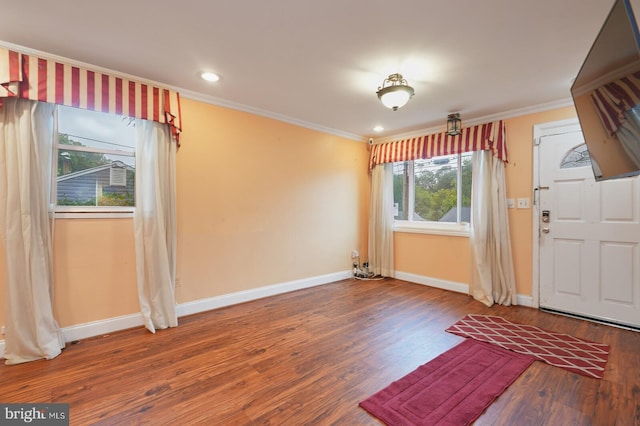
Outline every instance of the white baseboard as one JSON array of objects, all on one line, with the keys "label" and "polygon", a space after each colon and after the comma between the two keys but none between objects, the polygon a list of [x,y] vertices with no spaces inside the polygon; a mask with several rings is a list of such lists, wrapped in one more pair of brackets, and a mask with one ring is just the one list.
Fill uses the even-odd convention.
[{"label": "white baseboard", "polygon": [[[414,283],[456,292],[465,294],[469,294],[469,285],[467,284],[427,277],[419,275],[396,271],[395,274],[395,278]],[[517,294],[516,297],[517,304],[521,306],[533,307],[533,298],[530,296]]]},{"label": "white baseboard", "polygon": [[178,317],[189,315],[210,310],[276,295],[338,281],[352,277],[352,271],[345,271],[334,273],[310,278],[298,280],[242,291],[180,304],[177,307]]},{"label": "white baseboard", "polygon": [[[334,282],[353,277],[351,271],[344,271],[335,273],[287,282],[223,295],[180,304],[176,307],[178,317],[194,314],[249,301]],[[106,334],[135,327],[143,326],[143,320],[141,314],[137,313],[63,328],[62,331],[65,342],[75,341]],[[460,293],[468,294],[468,284],[432,278],[414,274],[395,271],[395,278],[414,283],[442,289]],[[533,301],[531,296],[523,295],[517,295],[517,303],[522,306],[533,307]],[[0,359],[4,354],[5,340],[0,340]]]},{"label": "white baseboard", "polygon": [[[347,279],[352,277],[352,272],[350,270],[292,281],[214,297],[180,304],[176,308],[178,317],[194,314],[218,308],[307,288]],[[78,325],[62,328],[62,332],[65,342],[69,342],[89,338],[144,325],[141,313],[136,313]],[[0,339],[0,359],[4,356],[5,341]]]},{"label": "white baseboard", "polygon": [[73,326],[67,327],[61,329],[65,342],[70,342],[85,339],[91,337],[108,334],[113,332],[141,326],[145,325],[141,313],[127,315],[120,316]]},{"label": "white baseboard", "polygon": [[467,294],[469,293],[469,288],[468,284],[461,283],[433,278],[409,273],[396,271],[395,274],[395,278],[414,283],[451,291]]},{"label": "white baseboard", "polygon": [[516,296],[517,304],[520,306],[530,307],[534,307],[533,300],[532,296],[527,295],[523,295],[517,294]]}]

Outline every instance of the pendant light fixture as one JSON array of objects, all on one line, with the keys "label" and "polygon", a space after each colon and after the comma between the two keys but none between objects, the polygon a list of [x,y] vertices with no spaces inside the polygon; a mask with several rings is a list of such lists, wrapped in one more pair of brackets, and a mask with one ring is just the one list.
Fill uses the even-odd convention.
[{"label": "pendant light fixture", "polygon": [[455,136],[461,134],[461,122],[460,115],[457,111],[456,113],[450,113],[447,118],[447,128],[446,133],[450,136]]},{"label": "pendant light fixture", "polygon": [[405,105],[414,94],[414,89],[410,86],[400,73],[390,74],[387,79],[384,80],[382,87],[378,87],[377,95],[383,105],[395,111],[399,108]]}]

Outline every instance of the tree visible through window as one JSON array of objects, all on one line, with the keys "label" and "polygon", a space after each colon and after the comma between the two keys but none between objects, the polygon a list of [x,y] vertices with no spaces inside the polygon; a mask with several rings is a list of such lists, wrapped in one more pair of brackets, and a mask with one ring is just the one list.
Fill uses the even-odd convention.
[{"label": "tree visible through window", "polygon": [[396,209],[395,219],[404,221],[425,222],[469,222],[470,218],[472,166],[471,153],[465,153],[460,155],[450,155],[409,162],[394,163],[394,201]]},{"label": "tree visible through window", "polygon": [[131,120],[125,117],[61,106],[58,110],[58,138],[56,146],[57,169],[56,190],[56,202],[59,211],[63,207],[91,211],[88,207],[135,207],[135,152],[136,134]]}]

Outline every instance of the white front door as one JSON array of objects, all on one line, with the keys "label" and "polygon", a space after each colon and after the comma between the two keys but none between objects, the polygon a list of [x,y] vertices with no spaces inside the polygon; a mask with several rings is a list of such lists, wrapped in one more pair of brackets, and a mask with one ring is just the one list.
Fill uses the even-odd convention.
[{"label": "white front door", "polygon": [[539,188],[537,213],[539,222],[539,307],[632,326],[640,327],[640,182],[639,177],[595,182],[581,132],[573,132],[540,137],[539,150]]}]

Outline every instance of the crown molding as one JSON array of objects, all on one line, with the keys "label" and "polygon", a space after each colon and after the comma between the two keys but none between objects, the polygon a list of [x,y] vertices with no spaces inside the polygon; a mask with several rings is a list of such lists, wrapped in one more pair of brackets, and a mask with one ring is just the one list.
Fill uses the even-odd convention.
[{"label": "crown molding", "polygon": [[242,104],[207,95],[175,86],[164,84],[159,82],[120,72],[115,70],[94,65],[64,57],[6,42],[0,40],[0,47],[16,51],[23,54],[37,56],[45,59],[59,62],[108,74],[126,79],[134,80],[143,83],[168,89],[179,93],[180,97],[253,114],[317,131],[361,142],[365,142],[368,140],[364,136],[342,131],[297,119],[284,115],[268,111]]},{"label": "crown molding", "polygon": [[[35,56],[101,72],[155,86],[161,87],[178,92],[181,97],[192,100],[257,115],[309,129],[360,142],[367,142],[369,138],[365,135],[359,135],[335,129],[265,110],[234,102],[197,92],[124,73],[111,69],[94,65],[41,51],[10,43],[0,40],[0,46],[26,54]],[[574,105],[571,98],[559,100],[527,107],[515,109],[471,119],[465,119],[464,124],[470,126],[540,112]],[[422,136],[441,132],[445,129],[444,125],[435,126],[405,133],[401,133],[374,140],[376,144]]]},{"label": "crown molding", "polygon": [[176,89],[180,94],[181,97],[200,102],[236,110],[260,116],[291,124],[305,128],[361,142],[366,142],[367,138],[364,136],[338,130],[284,115],[238,103],[193,91],[182,89]]},{"label": "crown molding", "polygon": [[[479,117],[466,120],[462,123],[468,127],[495,121],[502,120],[542,112],[575,105],[570,97],[563,99],[541,104],[509,110]],[[397,134],[374,140],[374,144],[383,143],[413,138],[442,132],[446,130],[446,125],[440,125],[409,132]]]}]

